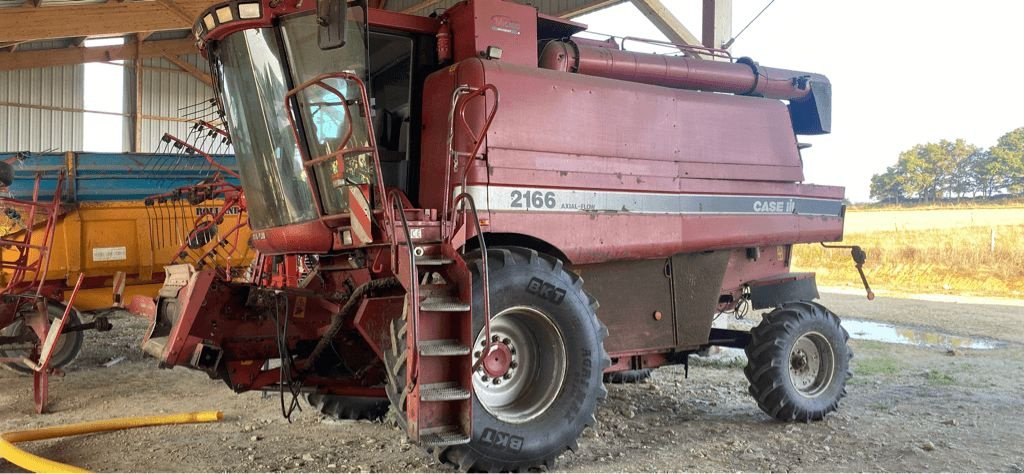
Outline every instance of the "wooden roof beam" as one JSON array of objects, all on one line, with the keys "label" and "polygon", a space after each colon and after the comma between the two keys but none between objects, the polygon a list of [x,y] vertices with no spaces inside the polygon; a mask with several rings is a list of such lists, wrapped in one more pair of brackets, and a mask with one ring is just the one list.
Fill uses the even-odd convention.
[{"label": "wooden roof beam", "polygon": [[[0,71],[9,70],[45,67],[94,62],[99,62],[134,59],[136,52],[136,44],[126,44],[97,47],[69,48],[0,53]],[[197,52],[194,42],[188,38],[179,40],[147,41],[141,45],[141,58],[161,57],[166,54],[175,56]]]},{"label": "wooden roof beam", "polygon": [[[663,34],[667,37],[670,42],[678,44],[701,46],[701,41],[686,28],[668,9],[660,0],[632,0],[637,9]],[[688,56],[698,56],[691,52],[686,50],[682,51]]]},{"label": "wooden roof beam", "polygon": [[723,49],[724,45],[732,36],[732,0],[703,0],[702,41],[703,45],[710,48]]},{"label": "wooden roof beam", "polygon": [[624,2],[628,0],[597,0],[593,1],[587,2],[585,5],[572,7],[561,11],[554,12],[553,15],[565,18],[572,18],[613,6]]},{"label": "wooden roof beam", "polygon": [[165,7],[169,11],[176,15],[184,21],[188,22],[189,24],[193,23],[196,19],[196,17],[188,14],[186,11],[173,0],[155,0],[159,3]]},{"label": "wooden roof beam", "polygon": [[212,87],[213,82],[211,76],[205,73],[186,61],[175,55],[169,54],[162,55],[165,59],[189,74],[207,85]]},{"label": "wooden roof beam", "polygon": [[64,5],[39,8],[28,6],[4,9],[0,17],[0,43],[14,41],[49,39],[85,36],[114,36],[143,31],[158,31],[191,29],[196,18],[217,0],[157,0],[151,1],[110,2],[68,6]]}]

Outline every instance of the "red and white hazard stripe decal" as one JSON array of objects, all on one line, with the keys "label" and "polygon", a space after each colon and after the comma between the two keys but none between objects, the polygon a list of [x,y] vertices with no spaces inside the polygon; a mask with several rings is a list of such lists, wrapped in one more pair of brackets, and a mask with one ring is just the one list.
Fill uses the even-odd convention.
[{"label": "red and white hazard stripe decal", "polygon": [[371,223],[371,218],[368,200],[366,196],[369,190],[367,185],[345,186],[348,198],[353,245],[362,245],[372,242]]}]

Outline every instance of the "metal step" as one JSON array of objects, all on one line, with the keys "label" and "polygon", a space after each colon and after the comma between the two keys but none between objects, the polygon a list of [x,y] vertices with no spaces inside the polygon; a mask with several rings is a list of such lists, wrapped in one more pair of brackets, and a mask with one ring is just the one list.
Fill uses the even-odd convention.
[{"label": "metal step", "polygon": [[465,312],[471,310],[471,306],[458,300],[454,297],[437,295],[435,296],[430,296],[423,300],[420,305],[421,310],[435,312]]},{"label": "metal step", "polygon": [[421,356],[457,356],[468,355],[471,349],[461,344],[456,340],[452,339],[445,339],[443,340],[424,340],[419,343],[419,352]]},{"label": "metal step", "polygon": [[425,384],[420,387],[420,400],[430,402],[465,400],[470,398],[470,392],[461,387],[457,382],[440,382],[442,383]]},{"label": "metal step", "polygon": [[424,446],[435,447],[468,444],[470,440],[470,436],[464,433],[457,426],[442,426],[444,427],[433,428],[422,431],[420,435],[420,441]]},{"label": "metal step", "polygon": [[450,264],[455,263],[453,259],[435,256],[421,256],[416,258],[415,262],[417,266],[441,266]]}]

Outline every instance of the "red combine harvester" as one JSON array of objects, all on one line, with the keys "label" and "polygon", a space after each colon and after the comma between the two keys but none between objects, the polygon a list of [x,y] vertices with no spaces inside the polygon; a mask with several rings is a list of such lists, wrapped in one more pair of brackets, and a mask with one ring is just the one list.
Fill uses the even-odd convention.
[{"label": "red combine harvester", "polygon": [[[689,355],[715,345],[747,349],[751,392],[764,412],[780,420],[817,420],[836,409],[850,375],[847,336],[836,316],[818,303],[814,275],[789,273],[792,244],[842,240],[844,212],[842,188],[804,184],[798,134],[826,134],[830,127],[830,84],[820,75],[762,67],[747,59],[732,61],[723,51],[686,49],[687,57],[626,52],[609,43],[572,38],[584,25],[539,14],[534,7],[498,0],[468,0],[430,18],[365,8],[361,2],[262,0],[215,4],[198,19],[194,31],[200,49],[208,57],[237,155],[257,256],[244,285],[187,265],[169,266],[144,349],[167,366],[189,366],[223,380],[235,391],[278,390],[295,405],[302,392],[322,411],[340,417],[378,417],[391,406],[408,436],[443,461],[469,470],[519,470],[549,466],[594,420],[595,406],[606,394],[601,375],[687,362]],[[712,328],[715,314],[745,306],[774,309],[752,333]],[[725,56],[719,61],[698,60],[694,55]]]}]

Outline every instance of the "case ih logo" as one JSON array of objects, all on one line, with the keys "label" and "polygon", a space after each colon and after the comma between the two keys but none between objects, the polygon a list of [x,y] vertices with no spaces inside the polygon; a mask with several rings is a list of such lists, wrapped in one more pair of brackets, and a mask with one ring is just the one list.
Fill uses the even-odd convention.
[{"label": "case ih logo", "polygon": [[499,15],[491,17],[491,29],[497,31],[503,32],[516,35],[520,35],[521,28],[520,24],[505,16]]},{"label": "case ih logo", "polygon": [[760,200],[754,201],[753,208],[754,211],[760,213],[793,213],[795,209],[795,201],[791,199],[788,201],[776,200],[772,201],[766,200],[764,201]]}]

